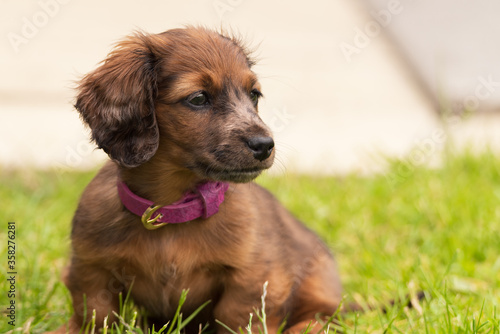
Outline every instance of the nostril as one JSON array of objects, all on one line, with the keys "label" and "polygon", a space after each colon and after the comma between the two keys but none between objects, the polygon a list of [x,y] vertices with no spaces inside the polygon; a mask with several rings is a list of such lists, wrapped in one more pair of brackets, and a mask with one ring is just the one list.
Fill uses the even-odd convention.
[{"label": "nostril", "polygon": [[272,153],[274,146],[274,140],[270,137],[253,137],[247,140],[247,145],[252,152],[255,159],[262,161],[268,158]]}]

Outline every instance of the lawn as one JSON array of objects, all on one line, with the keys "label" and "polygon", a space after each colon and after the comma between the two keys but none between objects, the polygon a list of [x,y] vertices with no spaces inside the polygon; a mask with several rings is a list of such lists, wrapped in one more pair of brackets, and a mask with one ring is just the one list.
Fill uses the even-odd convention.
[{"label": "lawn", "polygon": [[[346,315],[337,324],[346,333],[500,333],[500,317],[497,313],[500,297],[500,157],[490,153],[475,155],[469,153],[456,156],[445,156],[441,168],[414,167],[409,170],[400,162],[393,162],[385,174],[368,176],[353,175],[324,177],[286,174],[281,176],[264,175],[257,181],[273,192],[293,213],[319,233],[335,254],[338,261],[345,290],[346,301],[355,301],[376,307],[366,312]],[[70,172],[14,171],[2,170],[0,177],[0,200],[2,227],[0,231],[0,263],[0,304],[1,310],[0,332],[37,333],[56,328],[71,315],[69,294],[58,278],[68,259],[70,222],[80,194],[95,172]],[[8,298],[11,285],[8,263],[8,231],[13,230],[15,225],[15,282],[15,298]],[[425,291],[425,298],[412,309],[405,308],[399,300],[420,290]],[[15,326],[9,324],[8,312],[11,300],[15,301]],[[378,309],[394,298],[397,302],[384,313]]]}]

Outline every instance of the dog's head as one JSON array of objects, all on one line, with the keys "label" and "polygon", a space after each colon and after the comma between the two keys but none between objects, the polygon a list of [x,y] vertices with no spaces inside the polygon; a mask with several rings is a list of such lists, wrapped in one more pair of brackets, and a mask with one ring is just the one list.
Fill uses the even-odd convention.
[{"label": "dog's head", "polygon": [[274,157],[274,143],[269,130],[258,116],[258,100],[262,96],[256,75],[251,70],[252,63],[248,54],[238,41],[203,28],[173,29],[158,35],[137,34],[121,42],[98,68],[84,77],[80,84],[76,107],[82,118],[90,127],[93,139],[112,159],[125,168],[133,168],[155,159],[166,161],[181,169],[190,170],[200,178],[224,181],[245,182],[252,180],[263,170],[271,167]]}]

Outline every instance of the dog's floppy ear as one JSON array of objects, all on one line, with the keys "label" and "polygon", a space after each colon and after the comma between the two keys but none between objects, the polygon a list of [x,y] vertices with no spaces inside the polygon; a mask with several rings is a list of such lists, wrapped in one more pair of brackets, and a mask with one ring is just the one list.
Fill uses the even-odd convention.
[{"label": "dog's floppy ear", "polygon": [[92,134],[92,139],[114,160],[124,167],[135,167],[149,160],[156,153],[159,142],[159,132],[155,115],[155,100],[157,92],[157,80],[158,62],[154,52],[154,44],[159,42],[156,36],[146,35],[138,33],[119,43],[100,66],[82,79],[78,88],[79,92],[75,106],[82,118],[90,127]]}]

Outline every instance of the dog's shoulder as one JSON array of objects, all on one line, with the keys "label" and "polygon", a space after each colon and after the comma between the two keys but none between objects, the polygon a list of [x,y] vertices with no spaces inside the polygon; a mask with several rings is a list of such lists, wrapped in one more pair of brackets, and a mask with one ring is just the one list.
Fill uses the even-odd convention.
[{"label": "dog's shoulder", "polygon": [[[88,184],[83,193],[80,202],[80,206],[94,208],[106,206],[111,210],[119,203],[117,193],[117,183],[119,174],[117,165],[113,162],[108,162],[101,168],[92,181]],[[108,206],[112,204],[112,208]]]},{"label": "dog's shoulder", "polygon": [[85,238],[94,238],[103,233],[110,236],[107,230],[112,227],[117,220],[123,219],[122,214],[122,206],[117,192],[118,168],[114,162],[107,162],[101,169],[94,178],[87,186],[82,195],[73,219],[73,224],[72,237]]}]

